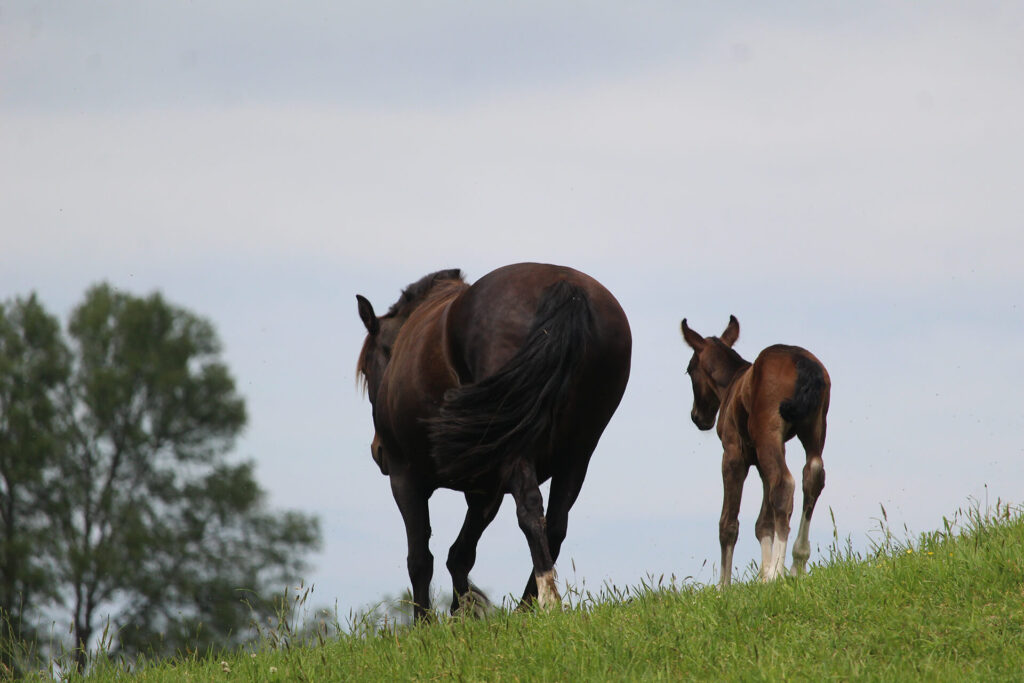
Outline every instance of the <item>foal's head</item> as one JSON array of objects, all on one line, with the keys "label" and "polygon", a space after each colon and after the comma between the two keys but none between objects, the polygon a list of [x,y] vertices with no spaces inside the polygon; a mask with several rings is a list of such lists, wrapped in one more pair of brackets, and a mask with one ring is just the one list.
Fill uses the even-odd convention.
[{"label": "foal's head", "polygon": [[729,323],[720,337],[704,337],[689,328],[685,319],[681,322],[682,333],[685,341],[694,351],[686,371],[692,382],[694,397],[694,402],[690,417],[700,430],[710,430],[714,425],[721,402],[721,393],[733,379],[737,366],[744,362],[731,347],[739,337],[739,324],[735,316],[730,316]]},{"label": "foal's head", "polygon": [[452,282],[463,283],[463,277],[460,269],[450,269],[436,272],[423,277],[403,290],[399,299],[383,316],[377,317],[371,304],[365,297],[357,294],[358,312],[368,332],[357,362],[357,372],[366,387],[371,404],[375,405],[377,395],[385,369],[390,361],[393,348],[401,328],[412,312],[429,296],[436,286]]}]

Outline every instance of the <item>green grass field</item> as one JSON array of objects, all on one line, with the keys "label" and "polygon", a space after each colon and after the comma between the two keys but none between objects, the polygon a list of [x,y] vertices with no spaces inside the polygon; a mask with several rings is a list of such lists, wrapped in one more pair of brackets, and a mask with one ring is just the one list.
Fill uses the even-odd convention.
[{"label": "green grass field", "polygon": [[[262,645],[253,651],[136,665],[129,673],[140,681],[490,680],[819,680],[1024,680],[1024,517],[1020,509],[1000,506],[985,516],[974,509],[945,521],[944,529],[898,543],[881,527],[879,543],[864,556],[834,545],[806,577],[766,585],[751,580],[722,591],[706,586],[648,586],[584,596],[570,590],[565,611],[521,614],[499,611],[484,620],[442,618],[427,626],[372,629],[364,623],[349,634],[298,637],[284,627],[265,632]],[[99,660],[86,679],[100,681],[121,679],[129,672],[123,663]]]}]

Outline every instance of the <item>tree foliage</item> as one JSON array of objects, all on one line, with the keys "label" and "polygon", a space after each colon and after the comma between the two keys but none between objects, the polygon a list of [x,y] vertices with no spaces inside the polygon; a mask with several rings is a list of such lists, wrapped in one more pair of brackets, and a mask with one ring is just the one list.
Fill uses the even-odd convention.
[{"label": "tree foliage", "polygon": [[[39,616],[37,604],[54,598],[52,569],[45,551],[49,543],[47,511],[50,504],[45,473],[54,466],[62,445],[59,416],[60,394],[70,373],[69,354],[61,336],[59,322],[44,310],[35,296],[0,305],[0,640],[20,640],[33,635],[31,625]],[[10,665],[8,649],[0,649],[0,661]]]},{"label": "tree foliage", "polygon": [[[115,634],[114,646],[129,654],[144,651],[155,655],[234,644],[246,638],[250,621],[271,611],[271,596],[304,569],[303,556],[320,542],[317,520],[297,512],[270,513],[250,462],[234,462],[226,457],[246,421],[245,405],[224,362],[215,329],[208,321],[167,303],[158,293],[141,299],[100,284],[90,289],[70,317],[66,342],[57,334],[45,378],[55,378],[51,388],[39,378],[25,383],[32,401],[51,406],[29,429],[31,441],[47,452],[47,458],[33,458],[14,446],[28,470],[9,473],[17,482],[40,482],[46,490],[45,520],[49,539],[41,565],[53,590],[30,592],[31,573],[19,579],[21,600],[37,599],[69,616],[80,666],[99,629]],[[31,523],[16,529],[18,543],[33,545]],[[4,424],[11,420],[4,402]]]}]

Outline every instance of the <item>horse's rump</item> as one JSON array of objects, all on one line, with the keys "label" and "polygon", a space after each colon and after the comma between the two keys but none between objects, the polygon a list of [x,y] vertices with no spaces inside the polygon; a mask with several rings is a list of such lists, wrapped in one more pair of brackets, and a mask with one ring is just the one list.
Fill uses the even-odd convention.
[{"label": "horse's rump", "polygon": [[532,449],[549,447],[543,440],[553,438],[556,409],[567,401],[576,369],[584,353],[593,325],[589,301],[583,289],[566,281],[559,281],[545,289],[523,346],[498,372],[477,382],[449,389],[446,393],[438,416],[427,420],[432,459],[441,479],[451,481],[463,480],[483,474],[508,459],[500,456],[508,454],[525,454]]},{"label": "horse's rump", "polygon": [[796,422],[810,414],[812,410],[819,405],[825,386],[824,374],[821,365],[811,358],[802,354],[795,356],[794,362],[797,372],[793,397],[781,402],[779,406],[779,412],[782,417],[789,422]]}]

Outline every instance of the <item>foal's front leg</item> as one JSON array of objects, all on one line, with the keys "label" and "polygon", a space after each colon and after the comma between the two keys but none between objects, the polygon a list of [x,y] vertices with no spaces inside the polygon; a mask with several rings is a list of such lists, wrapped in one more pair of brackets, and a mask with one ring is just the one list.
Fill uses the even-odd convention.
[{"label": "foal's front leg", "polygon": [[429,549],[429,539],[431,534],[428,501],[430,492],[425,491],[408,478],[393,473],[390,478],[393,495],[402,515],[406,530],[408,547],[407,565],[413,591],[414,613],[417,621],[427,617],[431,608],[429,591],[433,568],[433,557]]},{"label": "foal's front leg", "polygon": [[749,463],[743,456],[742,450],[738,445],[727,442],[723,456],[722,469],[724,496],[720,521],[721,569],[720,588],[730,585],[731,581],[734,548],[738,537],[739,523],[738,519],[743,485],[749,469]]}]

